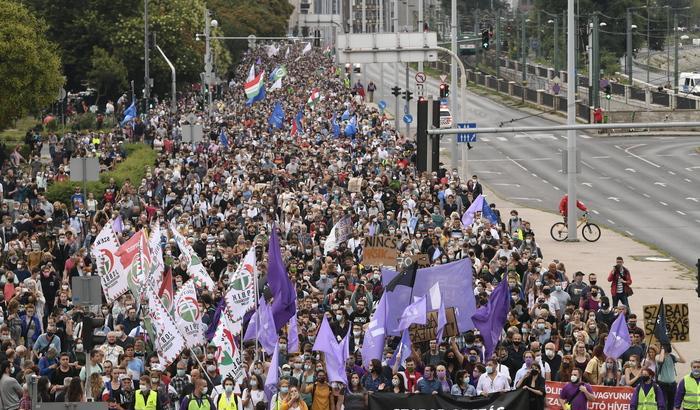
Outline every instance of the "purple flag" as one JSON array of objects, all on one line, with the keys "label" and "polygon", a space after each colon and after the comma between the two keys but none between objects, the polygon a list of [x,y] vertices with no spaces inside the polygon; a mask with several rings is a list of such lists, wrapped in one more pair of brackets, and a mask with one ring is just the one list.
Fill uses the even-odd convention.
[{"label": "purple flag", "polygon": [[118,234],[122,232],[123,230],[123,223],[121,215],[120,214],[117,218],[112,221],[112,227],[114,232]]},{"label": "purple flag", "polygon": [[279,344],[275,344],[274,351],[271,360],[271,362],[265,382],[264,389],[265,394],[269,403],[273,395],[277,393],[277,386],[279,379]]},{"label": "purple flag", "polygon": [[349,342],[350,328],[343,339],[338,344],[329,324],[326,316],[324,315],[323,321],[317,333],[315,342],[312,350],[325,353],[326,369],[329,382],[341,382],[347,385],[347,378],[345,370],[345,363],[349,355]]},{"label": "purple flag", "polygon": [[269,243],[268,254],[268,274],[267,278],[269,286],[273,296],[272,309],[276,331],[279,331],[291,318],[296,312],[296,291],[294,286],[290,280],[282,259],[279,241],[276,226],[273,226]]},{"label": "purple flag", "polygon": [[300,351],[298,332],[297,317],[296,313],[290,320],[288,328],[288,353],[295,353]]},{"label": "purple flag", "polygon": [[221,299],[217,305],[216,309],[207,329],[205,333],[205,336],[208,341],[213,339],[222,313],[226,307],[225,298],[221,298]]},{"label": "purple flag", "polygon": [[[451,307],[455,309],[457,325],[460,332],[464,332],[474,328],[471,316],[476,310],[476,303],[474,298],[464,296],[473,294],[473,273],[469,257],[446,264],[418,270],[413,288],[413,296],[424,296],[435,283],[439,283],[443,300],[446,309]],[[401,331],[396,329],[401,315],[410,302],[411,289],[404,285],[400,284],[392,291],[386,292],[387,296],[386,309],[386,330],[388,336],[401,336]],[[398,273],[390,269],[382,268],[382,283],[385,287]]]},{"label": "purple flag", "polygon": [[434,284],[429,291],[430,301],[430,310],[438,310],[437,319],[436,340],[439,344],[442,340],[442,334],[447,322],[445,308],[440,288],[439,283]]},{"label": "purple flag", "polygon": [[397,360],[399,361],[399,365],[404,365],[407,359],[412,353],[412,344],[410,338],[409,330],[404,328],[401,340],[394,353],[393,357],[387,363],[387,365],[393,368],[394,365]]},{"label": "purple flag", "polygon": [[270,306],[266,303],[264,298],[261,297],[258,308],[251,319],[243,339],[244,343],[246,341],[258,339],[261,345],[267,354],[273,354],[276,345],[278,341],[278,335],[274,324],[274,320]]},{"label": "purple flag", "polygon": [[368,369],[371,359],[382,359],[382,354],[384,350],[386,332],[385,327],[387,308],[387,291],[382,296],[378,304],[365,332],[362,348],[362,358],[364,366]]},{"label": "purple flag", "polygon": [[482,196],[480,193],[474,201],[464,213],[461,219],[462,225],[465,227],[471,226],[474,221],[474,217],[477,212],[483,212],[484,202],[483,194]]},{"label": "purple flag", "polygon": [[502,280],[493,292],[492,292],[486,305],[481,307],[472,316],[473,325],[478,329],[484,340],[485,356],[488,360],[492,355],[503,331],[503,329],[510,306],[510,293],[507,280]]},{"label": "purple flag", "polygon": [[442,337],[444,329],[447,324],[446,314],[445,309],[444,301],[440,300],[440,305],[438,311],[437,326],[437,330],[436,339],[437,343],[442,343]]},{"label": "purple flag", "polygon": [[408,306],[404,311],[400,318],[397,329],[402,330],[407,329],[410,325],[415,324],[425,325],[427,321],[427,295],[422,297],[421,297],[415,302]]},{"label": "purple flag", "polygon": [[622,355],[631,345],[630,335],[624,314],[619,314],[617,318],[612,325],[604,346],[604,352],[606,356],[616,359]]}]

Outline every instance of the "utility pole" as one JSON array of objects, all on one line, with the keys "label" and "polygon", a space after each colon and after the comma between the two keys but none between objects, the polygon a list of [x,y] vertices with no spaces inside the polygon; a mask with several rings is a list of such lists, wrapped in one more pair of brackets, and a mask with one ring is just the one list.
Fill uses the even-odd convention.
[{"label": "utility pole", "polygon": [[667,55],[667,62],[666,66],[667,76],[667,83],[670,83],[670,48],[668,43],[670,39],[669,38],[669,34],[671,15],[672,10],[670,6],[666,6],[667,13],[666,20],[666,26],[665,43],[664,45],[666,49]]},{"label": "utility pole", "polygon": [[[423,33],[424,31],[424,0],[417,0],[418,2],[418,28],[417,32]],[[424,68],[423,61],[419,61],[421,62],[418,62],[418,71],[423,72]]]},{"label": "utility pole", "polygon": [[367,32],[366,21],[366,0],[362,0],[362,8],[361,12],[362,24],[362,33],[366,33]]},{"label": "utility pole", "polygon": [[[576,160],[577,156],[576,147],[576,130],[567,130],[567,181],[568,203],[567,210],[568,236],[567,241],[578,241],[576,229],[577,227],[576,207],[577,197],[577,189]],[[575,125],[576,119],[576,114],[575,91],[570,81],[575,81],[576,56],[575,49],[575,23],[574,0],[568,0],[568,12],[567,17],[568,21],[567,42],[567,66],[569,82],[567,89],[567,125]]]},{"label": "utility pole", "polygon": [[560,76],[559,55],[559,19],[558,15],[555,15],[554,20],[554,36],[553,45],[554,49],[553,54],[553,63],[557,78]]},{"label": "utility pole", "polygon": [[144,90],[143,94],[144,100],[144,114],[147,114],[150,97],[150,71],[149,67],[150,57],[149,19],[148,8],[148,0],[144,0]]},{"label": "utility pole", "polygon": [[[378,17],[379,22],[378,23],[378,31],[379,33],[383,33],[385,29],[384,12],[384,0],[379,0],[378,3],[379,4]],[[380,64],[380,69],[383,68],[383,63],[381,66]],[[341,2],[342,4],[342,0],[338,0]]]},{"label": "utility pole", "polygon": [[[399,24],[398,17],[399,8],[398,5],[399,0],[393,0],[393,10],[394,8],[393,17],[393,30],[395,33],[399,33],[398,24]],[[395,126],[397,134],[399,133],[400,118],[401,114],[400,113],[399,105],[398,90],[396,95],[395,118]],[[395,89],[400,90],[399,85],[399,77],[400,63],[396,62],[394,65],[394,71]]]},{"label": "utility pole", "polygon": [[479,13],[479,9],[477,8],[475,8],[474,13],[474,34],[477,35],[481,32],[480,29]]},{"label": "utility pole", "polygon": [[541,22],[541,11],[537,10],[537,38],[538,46],[535,51],[536,51],[536,56],[538,59],[541,55],[541,49],[542,39],[541,35],[542,31]]},{"label": "utility pole", "polygon": [[[451,0],[451,51],[458,56],[459,52],[457,46],[457,0]],[[450,149],[452,153],[451,158],[451,169],[457,168],[458,158],[457,138],[455,134],[450,140]],[[450,67],[450,81],[452,90],[457,90],[458,83],[457,78],[457,65],[453,58]],[[453,112],[457,113],[457,108],[461,103],[461,99],[465,98],[465,94],[454,91],[455,97],[450,99],[455,103],[450,105],[453,109]],[[464,118],[459,118],[460,121],[464,121]],[[466,82],[466,78],[462,80]],[[453,113],[453,119],[455,116]]]},{"label": "utility pole", "polygon": [[627,51],[626,49],[626,63],[625,65],[626,73],[628,77],[630,85],[633,85],[633,56],[632,33],[632,16],[631,11],[628,7],[626,15],[627,19],[626,42]]},{"label": "utility pole", "polygon": [[[409,116],[410,113],[410,101],[411,97],[409,93],[409,66],[406,62],[405,69],[405,78],[406,102],[404,108],[404,113]],[[406,122],[406,138],[410,139],[410,123]]]},{"label": "utility pole", "polygon": [[646,64],[647,66],[646,75],[646,83],[648,84],[650,81],[650,69],[649,69],[651,49],[650,32],[650,13],[649,0],[647,0],[647,4],[646,8],[647,12],[647,56]]},{"label": "utility pole", "polygon": [[205,11],[205,58],[204,56],[205,64],[205,79],[204,84],[207,96],[207,111],[210,118],[212,114],[212,96],[211,83],[212,69],[210,43],[210,37],[211,33],[210,31],[212,23],[211,20],[210,12],[207,8]]},{"label": "utility pole", "polygon": [[675,94],[678,94],[679,80],[679,59],[678,44],[679,40],[678,35],[678,16],[676,11],[674,9],[673,22],[673,27],[674,35],[673,33],[674,43],[674,81],[673,88]]},{"label": "utility pole", "polygon": [[599,42],[599,18],[597,13],[593,13],[592,20],[593,25],[592,30],[592,72],[588,74],[592,81],[592,88],[593,98],[591,102],[593,106],[597,108],[600,107],[599,93],[600,81],[600,65]]},{"label": "utility pole", "polygon": [[500,67],[501,45],[501,12],[500,8],[497,12],[496,21],[496,77],[500,79]]},{"label": "utility pole", "polygon": [[524,86],[527,80],[527,63],[526,30],[526,14],[522,12],[521,17],[521,48],[522,70],[522,81]]}]

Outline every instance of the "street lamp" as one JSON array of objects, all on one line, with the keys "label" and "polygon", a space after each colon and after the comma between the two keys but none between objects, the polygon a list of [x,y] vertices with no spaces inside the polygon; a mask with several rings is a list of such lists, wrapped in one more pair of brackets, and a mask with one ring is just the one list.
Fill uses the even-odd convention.
[{"label": "street lamp", "polygon": [[211,19],[211,12],[207,9],[205,12],[205,21],[204,34],[196,34],[196,40],[198,40],[201,35],[205,38],[205,44],[204,67],[205,71],[204,75],[203,82],[207,96],[207,111],[210,118],[212,114],[212,95],[211,88],[213,77],[212,73],[213,71],[212,58],[210,45],[211,29],[218,27],[218,21],[215,19]]},{"label": "street lamp", "polygon": [[559,55],[559,15],[550,13],[546,11],[542,10],[543,13],[554,18],[547,21],[548,24],[553,24],[553,31],[554,29],[553,38],[553,64],[555,72],[557,77],[560,76]]},{"label": "street lamp", "polygon": [[633,85],[633,59],[632,50],[632,30],[638,27],[632,23],[632,10],[639,9],[645,9],[647,6],[641,6],[639,7],[628,7],[626,11],[627,26],[626,35],[626,62],[625,66],[630,85]]}]

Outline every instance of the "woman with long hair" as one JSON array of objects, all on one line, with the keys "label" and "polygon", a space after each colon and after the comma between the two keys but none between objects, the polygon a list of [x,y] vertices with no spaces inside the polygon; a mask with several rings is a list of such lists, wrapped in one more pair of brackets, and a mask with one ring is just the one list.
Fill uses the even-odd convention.
[{"label": "woman with long hair", "polygon": [[360,377],[358,373],[353,373],[350,378],[350,383],[347,387],[344,397],[344,406],[345,410],[363,410],[367,409],[368,401],[368,396],[366,391],[360,382]]},{"label": "woman with long hair", "polygon": [[92,373],[89,378],[89,385],[90,393],[92,398],[94,402],[102,401],[102,391],[104,390],[105,384],[103,377],[98,373]]},{"label": "woman with long hair", "polygon": [[84,393],[82,383],[79,377],[73,377],[70,382],[65,395],[65,402],[84,402]]},{"label": "woman with long hair", "polygon": [[544,410],[545,400],[545,381],[542,375],[539,363],[533,362],[530,369],[524,377],[520,379],[515,388],[521,388],[528,392],[529,402],[529,410]]},{"label": "woman with long hair", "polygon": [[401,373],[395,373],[392,377],[392,386],[390,392],[395,393],[405,393],[405,384],[403,376]]},{"label": "woman with long hair", "polygon": [[624,375],[621,384],[627,386],[636,387],[639,382],[641,378],[641,374],[642,368],[639,355],[634,354],[630,356],[628,361],[625,366]]},{"label": "woman with long hair", "polygon": [[573,367],[573,357],[570,355],[563,355],[562,360],[558,374],[559,381],[565,381],[570,379],[571,374]]},{"label": "woman with long hair", "polygon": [[602,380],[604,386],[618,386],[620,382],[621,375],[618,366],[617,361],[611,357],[607,357],[605,361],[605,367],[604,374]]}]

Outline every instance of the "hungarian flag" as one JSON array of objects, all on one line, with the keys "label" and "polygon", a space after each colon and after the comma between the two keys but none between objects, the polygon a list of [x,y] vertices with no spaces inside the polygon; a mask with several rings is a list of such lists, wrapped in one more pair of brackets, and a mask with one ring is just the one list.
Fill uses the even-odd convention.
[{"label": "hungarian flag", "polygon": [[263,86],[264,71],[262,71],[250,81],[248,81],[244,84],[245,92],[247,99],[250,100],[258,96],[260,93]]},{"label": "hungarian flag", "polygon": [[307,105],[308,105],[313,109],[318,101],[320,101],[321,96],[320,92],[318,88],[314,88],[311,93],[307,101]]},{"label": "hungarian flag", "polygon": [[162,281],[160,287],[158,291],[158,296],[161,300],[164,307],[167,311],[172,312],[173,306],[174,293],[173,289],[172,270],[169,266],[163,273]]}]

